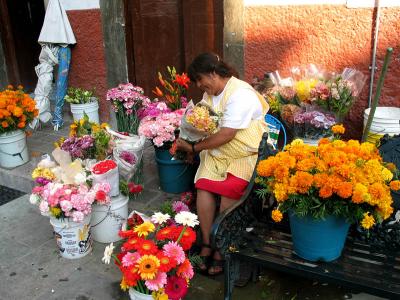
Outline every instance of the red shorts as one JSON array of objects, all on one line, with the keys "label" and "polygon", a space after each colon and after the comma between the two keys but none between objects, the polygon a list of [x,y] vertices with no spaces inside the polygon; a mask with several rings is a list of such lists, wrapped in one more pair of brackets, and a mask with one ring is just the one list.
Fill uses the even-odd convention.
[{"label": "red shorts", "polygon": [[207,179],[202,178],[198,180],[195,184],[196,189],[204,190],[212,193],[221,195],[231,199],[239,200],[243,194],[248,184],[248,181],[234,176],[228,172],[227,177],[224,181],[215,181]]}]

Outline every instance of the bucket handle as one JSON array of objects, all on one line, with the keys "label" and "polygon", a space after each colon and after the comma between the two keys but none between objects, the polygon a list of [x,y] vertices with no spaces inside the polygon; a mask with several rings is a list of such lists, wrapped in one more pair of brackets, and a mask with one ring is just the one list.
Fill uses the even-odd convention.
[{"label": "bucket handle", "polygon": [[[126,218],[124,218],[118,214],[115,214],[115,213],[111,211],[111,205],[109,205],[106,214],[103,219],[98,222],[98,223],[90,226],[93,228],[99,225],[107,219],[107,217],[115,218],[118,222],[120,220],[125,222]],[[122,223],[121,224],[122,226]]]},{"label": "bucket handle", "polygon": [[25,150],[27,145],[25,144],[23,148],[20,152],[12,154],[11,153],[7,153],[1,150],[0,149],[0,153],[11,156],[16,157],[14,156],[19,156],[22,161],[24,160],[22,156],[22,152]]}]

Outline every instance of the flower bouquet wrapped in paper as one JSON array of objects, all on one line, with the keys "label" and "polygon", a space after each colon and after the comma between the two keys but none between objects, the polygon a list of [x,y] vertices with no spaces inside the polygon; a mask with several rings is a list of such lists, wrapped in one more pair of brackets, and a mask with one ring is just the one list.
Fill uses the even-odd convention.
[{"label": "flower bouquet wrapped in paper", "polygon": [[350,68],[345,68],[341,74],[324,72],[312,64],[303,68],[296,67],[291,69],[291,77],[283,79],[280,78],[278,71],[271,73],[270,76],[275,85],[266,95],[268,101],[275,112],[279,113],[283,121],[292,131],[295,137],[317,139],[331,135],[329,128],[340,121],[347,115],[361,91],[366,79],[365,75],[358,71]]},{"label": "flower bouquet wrapped in paper", "polygon": [[190,101],[182,118],[180,129],[179,137],[189,142],[197,142],[213,133],[217,130],[221,116],[212,109],[208,104],[208,103],[203,100],[195,105]]}]

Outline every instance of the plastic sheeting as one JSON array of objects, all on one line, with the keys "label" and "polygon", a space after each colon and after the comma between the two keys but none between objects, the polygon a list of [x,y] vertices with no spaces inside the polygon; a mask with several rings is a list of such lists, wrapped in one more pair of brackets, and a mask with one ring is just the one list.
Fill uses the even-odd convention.
[{"label": "plastic sheeting", "polygon": [[58,59],[59,63],[57,79],[57,85],[55,107],[52,123],[54,126],[54,130],[58,130],[63,124],[63,116],[62,114],[64,102],[64,98],[67,92],[68,82],[68,76],[70,64],[71,56],[71,49],[68,47],[61,47],[59,51]]},{"label": "plastic sheeting", "polygon": [[[37,128],[40,119],[41,122],[47,122],[51,119],[49,95],[51,88],[53,77],[53,71],[54,65],[58,63],[58,52],[60,46],[67,47],[71,44],[75,44],[76,40],[74,35],[65,10],[59,0],[50,0],[48,4],[45,17],[44,22],[38,41],[42,46],[42,50],[39,57],[39,64],[35,68],[38,78],[38,82],[35,91],[35,97],[36,105],[39,110],[39,116],[29,124],[33,128]],[[57,90],[57,96],[63,93],[65,96],[70,57],[70,48],[63,48],[60,54],[66,53],[67,61],[63,69],[64,73],[59,72],[57,86],[60,85],[60,90]],[[63,100],[56,102],[62,106],[56,108],[57,113],[55,117],[61,116],[61,123],[59,118],[52,123],[57,124],[62,124],[62,116],[58,112],[62,110]],[[56,131],[59,126],[55,126]],[[68,64],[67,71],[65,67]]]}]

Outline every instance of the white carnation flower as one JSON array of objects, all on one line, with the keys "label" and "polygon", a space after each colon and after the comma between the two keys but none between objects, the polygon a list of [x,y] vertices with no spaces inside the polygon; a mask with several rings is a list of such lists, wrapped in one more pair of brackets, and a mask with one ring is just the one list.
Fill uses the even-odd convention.
[{"label": "white carnation flower", "polygon": [[85,174],[80,172],[81,173],[77,173],[74,178],[75,185],[76,184],[81,184],[85,183],[87,179]]},{"label": "white carnation flower", "polygon": [[104,251],[104,255],[102,259],[102,261],[106,264],[110,264],[111,257],[113,253],[114,248],[115,248],[112,242],[110,245],[106,246],[105,250]]},{"label": "white carnation flower", "polygon": [[31,194],[29,199],[30,203],[35,205],[39,204],[39,203],[41,199],[39,195],[35,194]]},{"label": "white carnation flower", "polygon": [[171,218],[169,214],[164,214],[160,212],[156,212],[156,214],[155,212],[151,218],[151,221],[156,224],[158,224],[160,225],[164,223]]},{"label": "white carnation flower", "polygon": [[175,221],[179,224],[181,224],[185,226],[193,227],[199,224],[199,223],[197,215],[187,211],[182,211],[175,216]]}]

